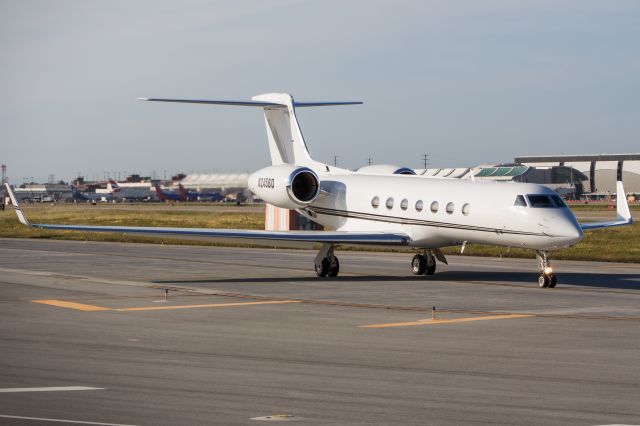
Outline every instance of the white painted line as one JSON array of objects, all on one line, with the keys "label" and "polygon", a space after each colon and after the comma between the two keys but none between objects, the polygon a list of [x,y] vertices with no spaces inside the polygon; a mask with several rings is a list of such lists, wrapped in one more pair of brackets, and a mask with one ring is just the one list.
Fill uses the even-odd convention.
[{"label": "white painted line", "polygon": [[16,419],[27,420],[41,421],[48,422],[67,423],[78,424],[90,425],[107,426],[134,426],[136,425],[122,424],[106,423],[100,422],[82,421],[76,420],[58,419],[46,418],[30,417],[20,416],[4,415],[0,415],[0,418]]},{"label": "white painted line", "polygon": [[102,390],[106,388],[102,388],[79,386],[66,386],[64,387],[44,387],[22,388],[0,388],[0,393],[7,393],[30,392],[38,392],[61,391],[75,391],[98,390]]},{"label": "white painted line", "polygon": [[257,417],[250,418],[250,420],[263,421],[292,421],[301,420],[301,419],[289,414],[275,414],[277,415],[273,415]]}]

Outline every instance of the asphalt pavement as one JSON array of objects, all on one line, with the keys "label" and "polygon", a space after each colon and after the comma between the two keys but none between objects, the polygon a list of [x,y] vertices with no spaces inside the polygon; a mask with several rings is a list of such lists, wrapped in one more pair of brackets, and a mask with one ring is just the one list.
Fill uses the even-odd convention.
[{"label": "asphalt pavement", "polygon": [[474,424],[571,425],[640,424],[640,264],[561,261],[552,262],[560,280],[557,289],[538,289],[535,259],[495,259],[454,256],[431,277],[410,276],[410,254],[339,252],[341,276],[318,279],[313,274],[314,251],[0,239],[0,424],[37,425],[63,420],[91,424],[164,425],[259,425],[263,421],[286,421],[312,425],[416,424],[443,425]]}]

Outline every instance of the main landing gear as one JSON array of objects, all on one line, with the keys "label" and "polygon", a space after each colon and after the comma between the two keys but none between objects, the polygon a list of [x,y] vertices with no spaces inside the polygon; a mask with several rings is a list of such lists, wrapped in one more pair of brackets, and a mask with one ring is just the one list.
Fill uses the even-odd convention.
[{"label": "main landing gear", "polygon": [[432,252],[425,250],[424,253],[416,254],[413,258],[411,263],[412,271],[413,275],[433,275],[436,270],[436,258]]},{"label": "main landing gear", "polygon": [[540,288],[555,288],[557,283],[557,278],[550,264],[546,251],[537,251],[536,253],[539,265],[540,273],[538,280],[538,284]]},{"label": "main landing gear", "polygon": [[316,275],[319,277],[336,277],[339,272],[339,262],[334,253],[335,245],[333,244],[323,244],[316,257],[314,262]]}]

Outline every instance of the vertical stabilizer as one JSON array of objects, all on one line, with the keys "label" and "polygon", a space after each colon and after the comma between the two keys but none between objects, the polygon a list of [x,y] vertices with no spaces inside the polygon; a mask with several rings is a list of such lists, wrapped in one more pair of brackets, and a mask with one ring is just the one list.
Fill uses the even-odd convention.
[{"label": "vertical stabilizer", "polygon": [[276,104],[280,104],[277,106],[264,106],[264,114],[272,165],[286,164],[295,164],[311,166],[315,163],[311,158],[298,123],[295,113],[294,101],[291,95],[284,93],[269,93],[252,97],[252,100]]}]

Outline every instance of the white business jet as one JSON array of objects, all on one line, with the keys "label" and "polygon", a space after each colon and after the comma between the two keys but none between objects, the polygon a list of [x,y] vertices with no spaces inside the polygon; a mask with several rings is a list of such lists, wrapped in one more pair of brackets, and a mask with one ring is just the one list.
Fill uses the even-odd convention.
[{"label": "white business jet", "polygon": [[540,268],[539,287],[556,287],[557,278],[550,264],[548,253],[553,250],[574,245],[583,238],[583,231],[601,228],[631,224],[632,220],[621,180],[617,182],[617,220],[610,222],[579,224],[572,212],[555,192],[545,186],[525,183],[484,183],[458,179],[436,178],[412,175],[410,169],[374,166],[363,168],[356,172],[317,162],[311,158],[296,118],[296,108],[358,104],[362,102],[296,102],[288,93],[270,93],[253,97],[251,101],[188,100],[141,98],[149,101],[261,107],[264,111],[271,161],[271,165],[252,174],[249,179],[249,188],[256,196],[273,205],[294,210],[325,227],[326,231],[267,231],[219,229],[29,224],[10,188],[6,185],[21,224],[43,229],[92,231],[189,237],[236,238],[254,240],[278,240],[322,243],[314,262],[316,275],[335,277],[339,272],[339,262],[334,252],[335,245],[348,244],[403,246],[418,249],[410,264],[414,275],[433,275],[436,269],[436,260],[448,263],[440,248],[471,243],[527,248],[536,250]]}]

